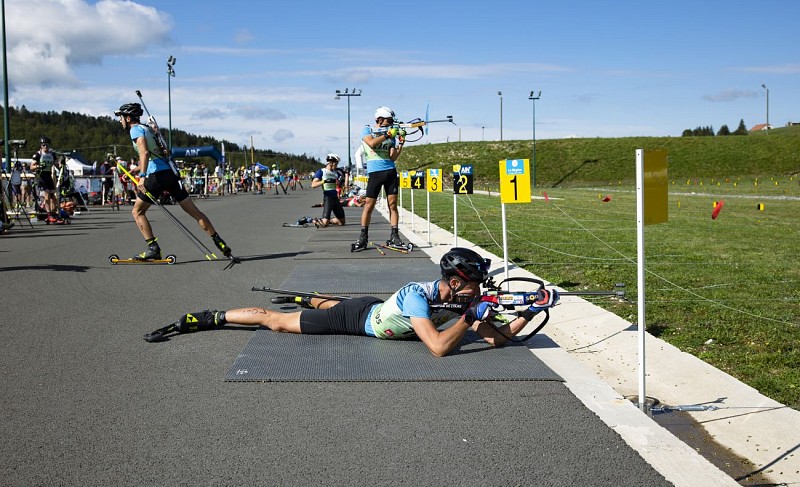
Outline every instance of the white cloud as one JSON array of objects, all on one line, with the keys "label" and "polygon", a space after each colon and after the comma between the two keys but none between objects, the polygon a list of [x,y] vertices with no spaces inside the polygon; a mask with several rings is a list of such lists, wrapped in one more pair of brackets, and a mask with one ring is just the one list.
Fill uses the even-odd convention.
[{"label": "white cloud", "polygon": [[74,72],[74,67],[84,64],[101,64],[105,57],[118,55],[133,55],[145,52],[149,46],[168,42],[171,25],[169,17],[155,9],[129,1],[113,0],[103,0],[93,3],[83,0],[28,0],[16,2],[8,2],[6,8],[9,74],[12,86],[27,85],[75,85],[80,83]]},{"label": "white cloud", "polygon": [[292,131],[285,129],[279,129],[273,134],[273,138],[276,142],[280,143],[290,139],[294,139],[294,135]]},{"label": "white cloud", "polygon": [[197,119],[201,120],[208,119],[223,119],[228,115],[217,108],[204,108],[195,112],[191,115],[191,119]]}]

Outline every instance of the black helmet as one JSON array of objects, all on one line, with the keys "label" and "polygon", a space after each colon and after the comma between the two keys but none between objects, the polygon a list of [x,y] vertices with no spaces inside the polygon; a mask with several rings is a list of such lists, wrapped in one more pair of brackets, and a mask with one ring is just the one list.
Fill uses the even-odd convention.
[{"label": "black helmet", "polygon": [[143,115],[143,111],[142,106],[138,103],[128,103],[119,107],[119,109],[115,113],[116,116],[123,116],[140,117]]},{"label": "black helmet", "polygon": [[443,256],[440,262],[440,266],[443,277],[447,278],[453,276],[459,277],[463,280],[483,283],[488,277],[488,270],[492,261],[485,259],[475,252],[469,249],[458,247],[454,247]]},{"label": "black helmet", "polygon": [[46,144],[50,145],[51,143],[51,139],[45,136],[42,136],[40,139],[40,144]]}]

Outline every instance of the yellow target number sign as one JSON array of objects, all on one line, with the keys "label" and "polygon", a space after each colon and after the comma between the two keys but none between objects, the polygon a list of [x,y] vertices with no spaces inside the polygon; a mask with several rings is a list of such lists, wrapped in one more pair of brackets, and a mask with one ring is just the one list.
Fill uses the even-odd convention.
[{"label": "yellow target number sign", "polygon": [[440,169],[428,169],[426,183],[428,192],[442,192],[442,173]]},{"label": "yellow target number sign", "polygon": [[499,171],[501,203],[531,203],[531,197],[529,159],[508,159],[499,161]]},{"label": "yellow target number sign", "polygon": [[408,171],[402,171],[400,174],[400,188],[403,189],[410,189],[411,187],[411,179]]}]

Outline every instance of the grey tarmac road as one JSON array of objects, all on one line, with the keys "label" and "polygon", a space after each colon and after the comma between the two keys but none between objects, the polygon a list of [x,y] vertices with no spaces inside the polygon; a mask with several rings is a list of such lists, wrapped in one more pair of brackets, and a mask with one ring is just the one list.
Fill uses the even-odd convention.
[{"label": "grey tarmac road", "polygon": [[[318,216],[318,192],[300,190],[284,195],[240,195],[197,201],[243,262],[226,271],[224,261],[208,261],[155,207],[149,211],[162,248],[179,259],[171,266],[112,266],[106,258],[111,254],[129,257],[145,248],[126,207],[119,211],[98,209],[76,216],[71,225],[16,229],[0,238],[0,364],[4,373],[0,377],[0,477],[3,485],[531,485],[656,486],[671,485],[559,382],[419,382],[227,383],[222,379],[254,331],[236,327],[176,336],[164,343],[145,343],[143,335],[174,320],[187,311],[268,304],[268,294],[251,292],[251,286],[278,286],[297,267],[315,262],[302,250],[309,239],[319,240],[326,230],[281,227],[303,216]],[[373,269],[385,258],[375,251],[352,254],[347,251],[320,259]],[[378,241],[388,237],[387,223],[376,213],[371,238]],[[415,257],[407,262],[428,276],[433,262]],[[360,209],[347,209],[348,222],[356,236]],[[189,227],[197,228],[175,205],[170,207]],[[332,246],[350,244],[331,230]]]}]

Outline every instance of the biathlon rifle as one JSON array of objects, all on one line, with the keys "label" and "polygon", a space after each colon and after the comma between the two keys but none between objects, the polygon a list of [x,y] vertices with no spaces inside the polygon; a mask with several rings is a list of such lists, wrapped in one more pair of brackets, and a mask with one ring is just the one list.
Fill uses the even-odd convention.
[{"label": "biathlon rifle", "polygon": [[[509,311],[527,308],[538,301],[542,300],[554,290],[546,288],[543,281],[535,278],[515,277],[502,280],[498,283],[494,282],[493,278],[489,278],[484,285],[486,289],[477,301],[491,303],[494,321],[502,321],[497,319],[502,311]],[[558,296],[614,296],[625,300],[625,284],[617,283],[614,291],[557,291]],[[524,342],[528,340],[541,330],[547,323],[550,317],[549,308],[545,308],[537,314],[544,312],[544,317],[529,334],[522,338],[513,338],[502,333],[508,340],[516,342]],[[510,290],[516,283],[522,283],[524,288],[532,285],[533,289],[520,291]]]},{"label": "biathlon rifle", "polygon": [[[404,142],[415,142],[419,140],[425,135],[425,131],[424,127],[432,123],[448,122],[454,124],[453,116],[449,115],[444,119],[438,120],[423,120],[420,118],[415,118],[408,122],[396,122],[392,125],[387,127],[381,127],[373,130],[373,135],[377,135],[384,134],[391,129],[396,129],[401,133],[405,131],[405,135],[401,137]],[[409,141],[408,137],[417,133],[420,135],[416,138]]]},{"label": "biathlon rifle", "polygon": [[161,133],[158,125],[154,116],[151,115],[144,101],[140,90],[136,90],[135,92],[148,117],[148,125],[154,134],[156,143],[163,159],[167,161],[170,167],[176,176],[181,175],[171,156],[171,151]]}]

